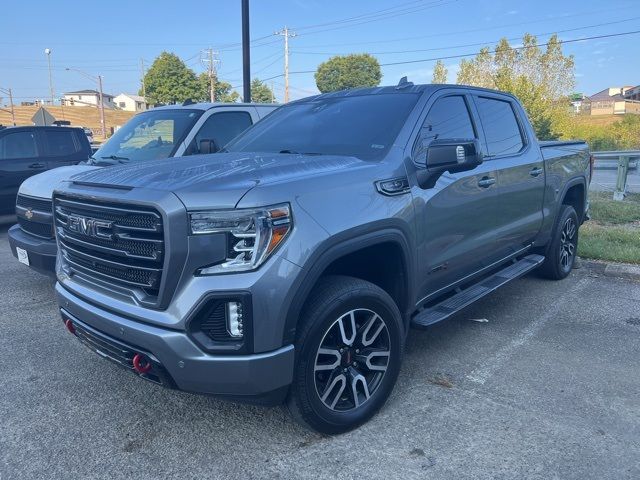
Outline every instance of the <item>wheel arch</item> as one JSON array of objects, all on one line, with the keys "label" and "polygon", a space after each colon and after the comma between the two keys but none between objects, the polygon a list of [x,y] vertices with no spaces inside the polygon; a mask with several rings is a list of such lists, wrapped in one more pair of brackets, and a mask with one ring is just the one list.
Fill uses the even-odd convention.
[{"label": "wheel arch", "polygon": [[[343,259],[354,259],[353,255],[357,255],[361,252],[374,252],[376,247],[387,246],[394,249],[402,264],[399,269],[402,273],[402,289],[393,296],[403,316],[403,321],[408,327],[408,311],[413,305],[415,282],[415,264],[413,252],[415,252],[407,227],[399,225],[395,222],[390,223],[383,221],[369,225],[361,226],[331,237],[318,247],[307,262],[302,275],[291,292],[289,304],[286,314],[283,335],[283,344],[292,343],[295,339],[298,319],[306,300],[316,284],[325,274],[336,274],[349,275],[349,271],[337,271],[333,267]],[[360,275],[351,276],[370,280]],[[399,303],[397,294],[401,296]],[[385,287],[381,286],[384,290],[388,291]]]}]

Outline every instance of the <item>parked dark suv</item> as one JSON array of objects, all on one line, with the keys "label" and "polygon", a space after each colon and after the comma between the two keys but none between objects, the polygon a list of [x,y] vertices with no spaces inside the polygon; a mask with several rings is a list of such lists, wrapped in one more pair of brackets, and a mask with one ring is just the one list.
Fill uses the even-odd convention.
[{"label": "parked dark suv", "polygon": [[56,126],[48,127],[30,126],[32,127],[11,127],[0,130],[0,214],[7,214],[14,213],[16,206],[16,195],[22,182],[29,177],[47,170],[62,166],[73,165],[88,159],[91,153],[91,148],[84,131],[80,128],[60,127]]}]

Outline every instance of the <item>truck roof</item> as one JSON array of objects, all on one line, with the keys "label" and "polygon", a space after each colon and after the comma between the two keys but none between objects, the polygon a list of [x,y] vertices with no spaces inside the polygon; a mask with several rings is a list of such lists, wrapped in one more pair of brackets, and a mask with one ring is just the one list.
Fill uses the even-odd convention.
[{"label": "truck roof", "polygon": [[387,86],[358,88],[343,90],[316,95],[297,100],[291,103],[328,98],[337,98],[351,96],[373,95],[382,94],[395,94],[422,93],[426,91],[435,91],[445,88],[453,88],[474,91],[486,92],[511,96],[508,93],[492,89],[465,85],[453,84],[419,84],[415,85],[408,83],[391,86]]},{"label": "truck roof", "polygon": [[167,105],[153,108],[152,110],[158,110],[171,109],[169,110],[182,109],[201,110],[205,111],[217,107],[246,107],[248,106],[262,108],[260,107],[273,108],[279,106],[278,104],[258,103],[233,103],[217,102],[213,103],[209,102],[201,102],[199,103]]}]

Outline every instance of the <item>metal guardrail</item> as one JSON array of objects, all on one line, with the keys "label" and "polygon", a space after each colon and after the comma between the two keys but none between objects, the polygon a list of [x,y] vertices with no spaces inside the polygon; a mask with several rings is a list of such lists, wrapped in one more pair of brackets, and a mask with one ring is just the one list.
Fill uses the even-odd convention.
[{"label": "metal guardrail", "polygon": [[624,151],[610,151],[592,152],[595,162],[594,168],[604,169],[609,168],[617,168],[617,175],[616,188],[613,194],[613,199],[619,201],[623,200],[626,193],[628,172],[631,169],[637,169],[640,161],[640,150],[628,150]]},{"label": "metal guardrail", "polygon": [[607,151],[591,152],[596,161],[594,167],[597,169],[617,169],[621,157],[629,157],[629,169],[634,169],[638,168],[638,163],[640,163],[640,150],[623,150],[621,151]]}]

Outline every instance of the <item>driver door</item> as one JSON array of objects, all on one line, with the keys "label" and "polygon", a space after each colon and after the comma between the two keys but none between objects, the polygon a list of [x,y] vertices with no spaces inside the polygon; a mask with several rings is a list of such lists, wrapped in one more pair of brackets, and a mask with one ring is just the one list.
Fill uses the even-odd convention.
[{"label": "driver door", "polygon": [[[445,172],[441,175],[433,188],[423,189],[416,185],[412,187],[415,206],[420,286],[421,298],[445,291],[453,284],[478,271],[493,261],[495,230],[498,224],[496,212],[497,198],[496,172],[491,162],[484,162],[471,171],[454,173]],[[433,100],[429,106],[413,150],[415,163],[416,152],[424,151],[434,139],[480,139],[480,128],[473,104],[465,93],[444,93]]]}]

